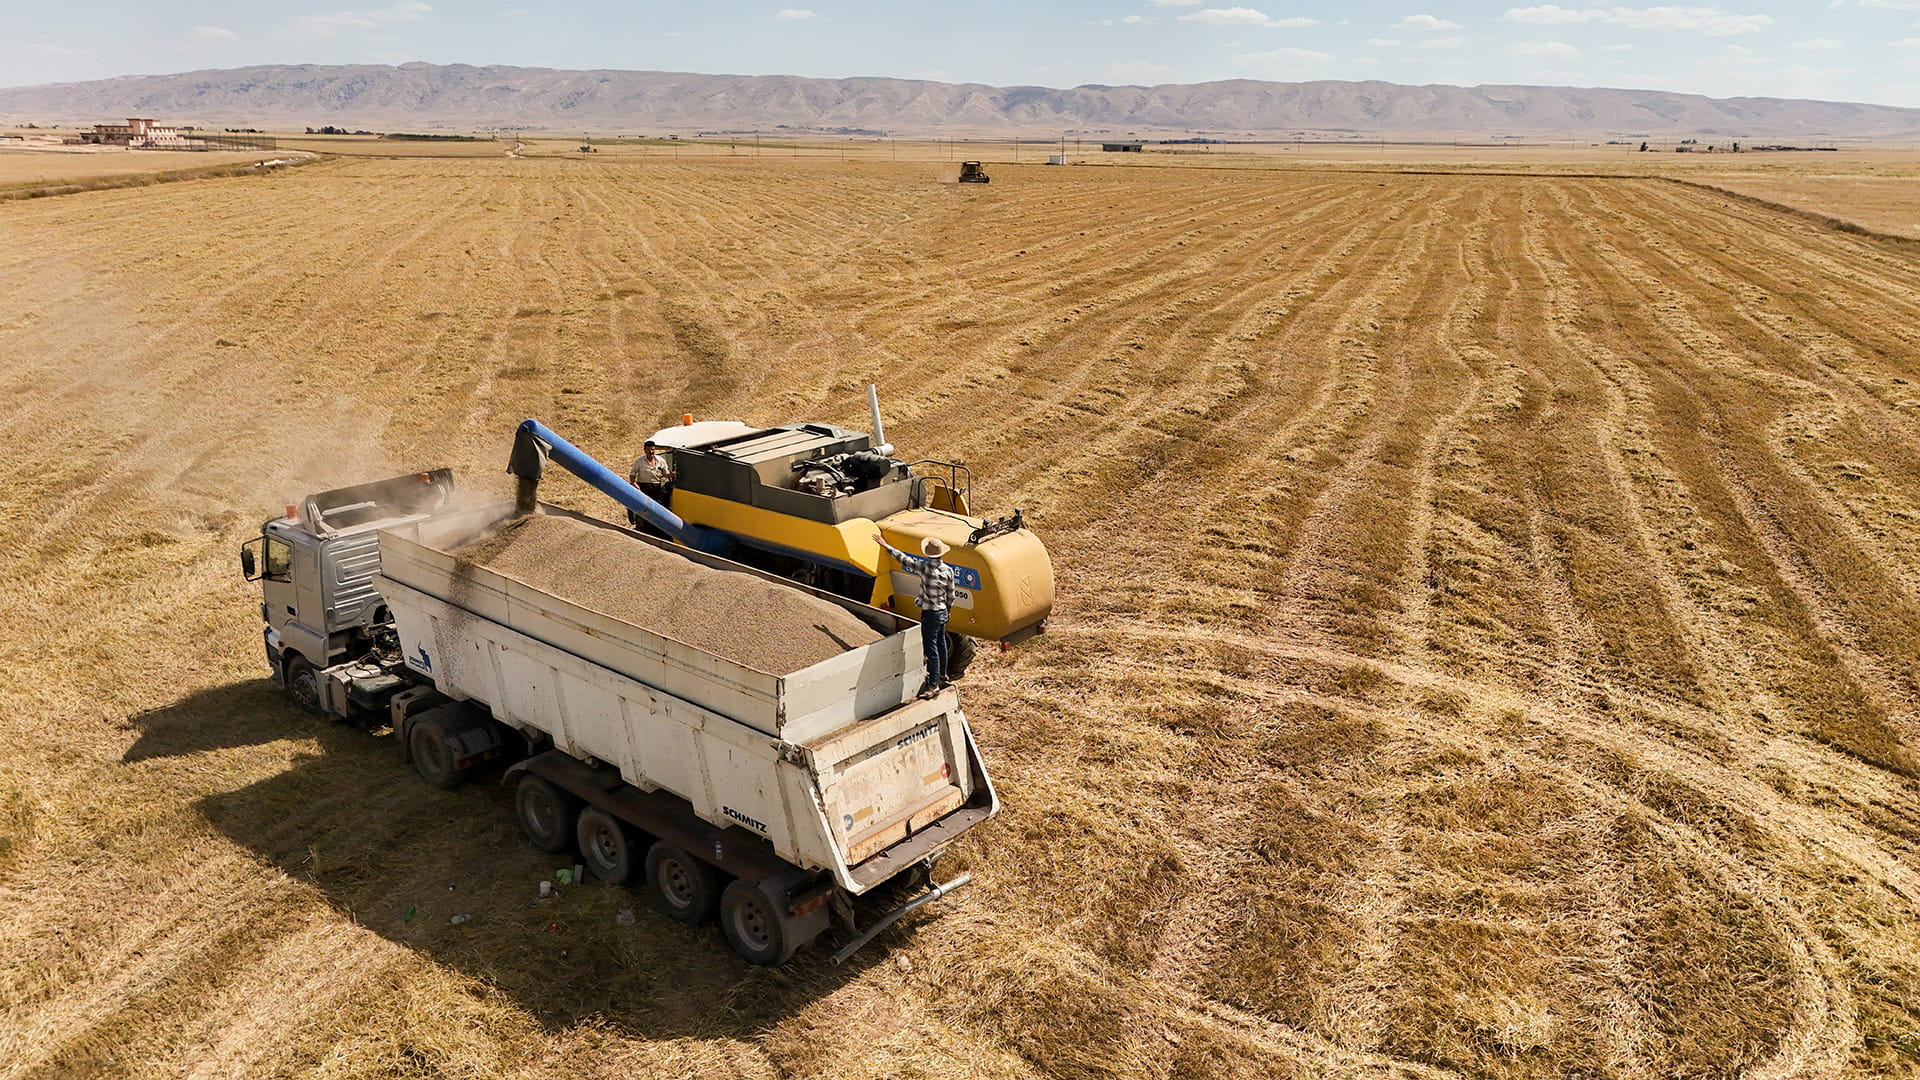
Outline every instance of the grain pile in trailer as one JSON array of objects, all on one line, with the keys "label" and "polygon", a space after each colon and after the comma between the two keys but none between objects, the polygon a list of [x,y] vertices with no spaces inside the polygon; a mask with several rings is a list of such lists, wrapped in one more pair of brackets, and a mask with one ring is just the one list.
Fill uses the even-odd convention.
[{"label": "grain pile in trailer", "polygon": [[848,611],[804,593],[745,574],[712,569],[638,539],[562,517],[537,515],[513,519],[454,550],[459,559],[512,577],[578,605],[708,651],[767,674],[784,675],[881,638],[879,633]]}]

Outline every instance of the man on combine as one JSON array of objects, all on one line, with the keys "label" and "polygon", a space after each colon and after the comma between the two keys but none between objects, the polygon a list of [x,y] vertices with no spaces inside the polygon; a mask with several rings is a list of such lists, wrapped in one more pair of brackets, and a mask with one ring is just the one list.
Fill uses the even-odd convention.
[{"label": "man on combine", "polygon": [[[648,439],[643,446],[643,455],[636,460],[629,473],[629,481],[643,493],[664,507],[670,504],[670,484],[673,474],[665,459],[659,455],[657,443]],[[629,510],[628,515],[632,526],[655,535],[663,535],[636,512]]]},{"label": "man on combine", "polygon": [[920,623],[927,677],[918,697],[930,697],[951,684],[946,678],[948,647],[946,628],[955,587],[954,570],[941,560],[949,547],[937,538],[927,537],[922,542],[923,557],[908,554],[890,546],[878,531],[872,538],[907,570],[920,577],[919,603],[923,614]]}]

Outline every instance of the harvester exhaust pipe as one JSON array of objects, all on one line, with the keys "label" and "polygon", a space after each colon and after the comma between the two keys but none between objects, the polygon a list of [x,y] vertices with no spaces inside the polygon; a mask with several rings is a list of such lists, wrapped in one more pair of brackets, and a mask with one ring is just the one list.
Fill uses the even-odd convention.
[{"label": "harvester exhaust pipe", "polygon": [[533,512],[537,504],[537,488],[548,457],[628,509],[644,517],[667,534],[695,549],[710,554],[724,554],[733,547],[731,540],[722,533],[707,527],[689,524],[593,458],[535,420],[527,419],[518,427],[507,471],[517,477],[516,514],[522,517]]},{"label": "harvester exhaust pipe", "polygon": [[893,447],[886,442],[877,394],[876,384],[869,384],[867,389],[872,427],[872,448],[874,452],[890,457],[893,453]]}]

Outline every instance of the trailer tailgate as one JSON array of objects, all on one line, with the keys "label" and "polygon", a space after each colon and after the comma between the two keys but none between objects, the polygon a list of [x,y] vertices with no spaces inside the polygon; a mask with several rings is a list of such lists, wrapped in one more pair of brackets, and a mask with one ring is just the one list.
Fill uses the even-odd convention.
[{"label": "trailer tailgate", "polygon": [[951,691],[927,701],[918,701],[806,745],[823,807],[847,866],[854,867],[882,851],[926,831],[971,801],[978,783],[970,732]]}]

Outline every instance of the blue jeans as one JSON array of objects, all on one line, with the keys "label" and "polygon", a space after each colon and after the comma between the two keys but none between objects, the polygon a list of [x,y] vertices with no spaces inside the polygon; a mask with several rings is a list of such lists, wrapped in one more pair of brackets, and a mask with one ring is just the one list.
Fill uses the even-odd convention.
[{"label": "blue jeans", "polygon": [[936,687],[945,682],[949,648],[946,629],[950,610],[942,609],[922,611],[921,631],[927,678],[930,684]]}]

